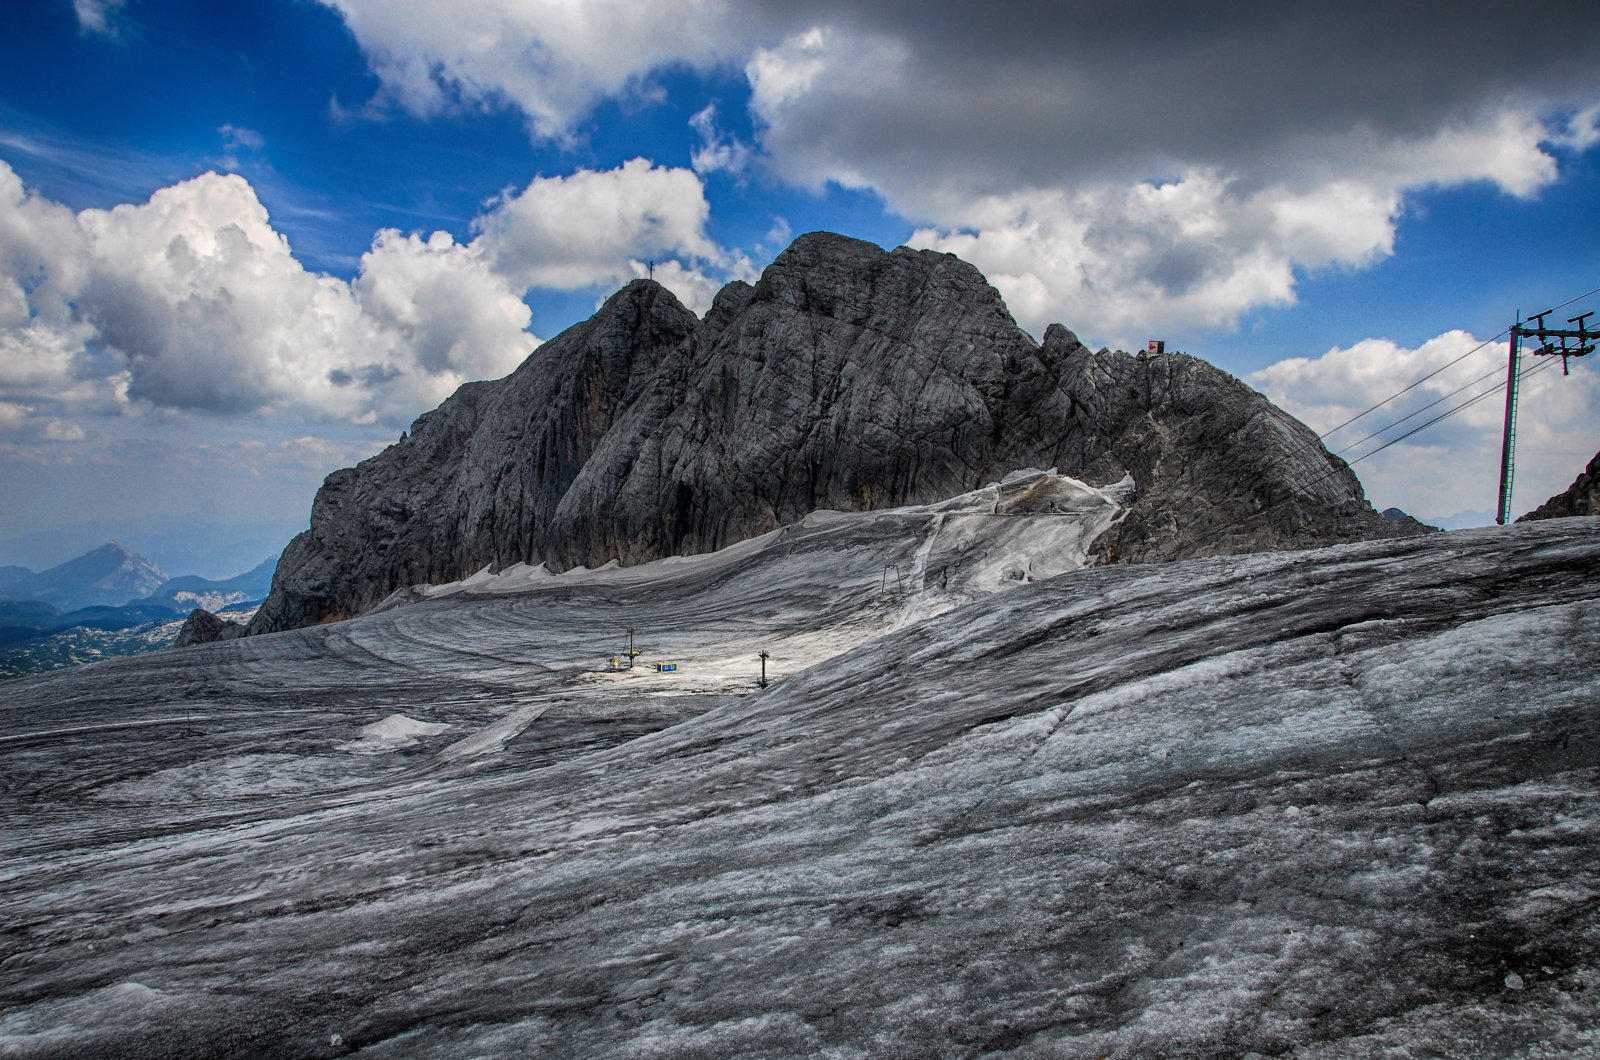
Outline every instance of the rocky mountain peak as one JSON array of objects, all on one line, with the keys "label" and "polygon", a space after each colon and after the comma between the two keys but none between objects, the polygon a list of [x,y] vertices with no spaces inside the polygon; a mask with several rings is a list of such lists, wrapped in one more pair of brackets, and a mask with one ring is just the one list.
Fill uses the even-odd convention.
[{"label": "rocky mountain peak", "polygon": [[93,606],[119,606],[148,595],[169,579],[167,575],[153,562],[113,540],[61,564],[38,573],[26,572],[8,580],[5,595],[13,598],[44,601],[64,610]]},{"label": "rocky mountain peak", "polygon": [[820,231],[798,237],[752,284],[729,283],[701,320],[649,279],[629,282],[588,319],[546,342],[506,379],[465,385],[389,450],[328,478],[313,507],[311,528],[290,544],[251,632],[265,632],[359,614],[396,589],[528,562],[555,570],[710,551],[825,509],[865,509],[932,502],[977,488],[1019,468],[1054,468],[1095,485],[1134,480],[1133,507],[1097,546],[1101,561],[1138,561],[1308,545],[1403,533],[1367,506],[1355,476],[1308,429],[1236,379],[1194,357],[1091,351],[1060,324],[1047,329],[1041,345],[1015,324],[1001,297],[974,266],[951,255],[902,247],[890,252],[860,240]]}]

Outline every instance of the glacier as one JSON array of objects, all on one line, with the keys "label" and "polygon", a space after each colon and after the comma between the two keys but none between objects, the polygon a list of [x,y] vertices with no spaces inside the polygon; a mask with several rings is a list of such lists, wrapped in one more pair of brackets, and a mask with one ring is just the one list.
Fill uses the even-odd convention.
[{"label": "glacier", "polygon": [[[1088,544],[1126,511],[1124,494],[1035,469],[938,505],[814,516],[714,554],[560,574],[525,566],[398,592],[362,618],[66,670],[1,686],[0,1054],[23,1056],[243,1056],[904,1057],[1567,1056],[1599,1052],[1600,779],[1600,521],[1576,518],[1293,552],[1084,568]],[[622,669],[629,626],[640,656]]]}]

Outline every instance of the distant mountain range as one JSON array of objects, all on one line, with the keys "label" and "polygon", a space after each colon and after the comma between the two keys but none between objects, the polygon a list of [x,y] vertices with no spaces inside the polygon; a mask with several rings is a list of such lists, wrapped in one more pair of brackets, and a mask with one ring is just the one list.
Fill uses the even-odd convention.
[{"label": "distant mountain range", "polygon": [[132,628],[149,623],[167,623],[183,616],[176,609],[160,604],[137,603],[115,607],[95,606],[64,612],[50,604],[40,601],[0,600],[0,647],[54,634],[67,629],[90,629],[104,631],[114,631]]},{"label": "distant mountain range", "polygon": [[269,557],[250,571],[227,579],[209,579],[192,575],[170,577],[153,562],[113,540],[71,560],[38,573],[20,566],[0,567],[0,601],[21,601],[48,605],[56,612],[70,612],[86,608],[120,608],[134,603],[185,612],[199,606],[213,610],[266,597],[277,557]]},{"label": "distant mountain range", "polygon": [[171,578],[161,584],[150,596],[138,602],[164,604],[177,610],[186,612],[198,607],[215,612],[223,608],[260,601],[268,594],[277,561],[277,556],[271,556],[247,572],[227,579],[215,580],[192,575]]},{"label": "distant mountain range", "polygon": [[[257,603],[267,595],[277,557],[270,557],[247,573],[220,580],[190,575],[170,578],[148,559],[113,541],[74,559],[39,573],[20,566],[0,567],[0,649],[58,637],[68,631],[91,631],[98,634],[157,627],[180,621],[196,608],[214,611]],[[0,661],[0,678],[33,671],[20,663]],[[119,654],[114,645],[97,642],[95,655]],[[135,647],[148,650],[141,640]]]},{"label": "distant mountain range", "polygon": [[111,541],[78,557],[38,573],[19,567],[0,568],[0,598],[43,602],[63,610],[100,606],[115,607],[153,595],[170,577],[153,563],[115,541]]}]

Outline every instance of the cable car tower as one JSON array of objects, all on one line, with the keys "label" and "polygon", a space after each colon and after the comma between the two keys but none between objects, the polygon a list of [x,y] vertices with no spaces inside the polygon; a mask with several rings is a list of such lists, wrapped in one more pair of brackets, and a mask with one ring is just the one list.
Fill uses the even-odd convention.
[{"label": "cable car tower", "polygon": [[1567,323],[1578,325],[1572,330],[1545,327],[1545,318],[1554,310],[1548,310],[1530,318],[1526,326],[1520,318],[1510,329],[1506,404],[1505,409],[1497,524],[1504,525],[1510,517],[1514,470],[1514,459],[1521,339],[1537,339],[1540,345],[1530,351],[1533,356],[1562,356],[1564,375],[1570,374],[1570,358],[1585,356],[1595,351],[1600,331],[1587,329],[1586,320],[1595,315],[1592,311],[1569,319]]}]

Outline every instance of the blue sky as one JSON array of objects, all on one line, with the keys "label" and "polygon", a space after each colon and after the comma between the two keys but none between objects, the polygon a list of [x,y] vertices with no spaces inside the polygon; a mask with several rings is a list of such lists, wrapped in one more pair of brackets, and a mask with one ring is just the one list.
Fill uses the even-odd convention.
[{"label": "blue sky", "polygon": [[[375,451],[464,380],[501,375],[654,259],[658,276],[698,310],[727,279],[752,277],[795,235],[815,228],[958,253],[982,268],[1031,332],[1059,319],[1091,343],[1131,347],[1156,336],[1238,374],[1322,430],[1497,334],[1512,318],[1600,287],[1600,52],[1583,5],[1390,5],[1381,17],[1338,4],[998,4],[979,19],[968,5],[495,0],[438,5],[402,0],[247,0],[226,4],[121,0],[12,0],[0,49],[0,486],[0,561],[44,566],[115,535],[170,566],[224,576],[303,526],[320,478]],[[1470,523],[1493,504],[1499,423],[1492,399],[1357,467],[1375,504]],[[1517,499],[1524,510],[1565,485],[1600,445],[1592,370],[1530,382]],[[1390,419],[1493,368],[1504,347],[1489,346],[1402,401]],[[1537,65],[1499,61],[1507,32],[1562,25]]]}]

